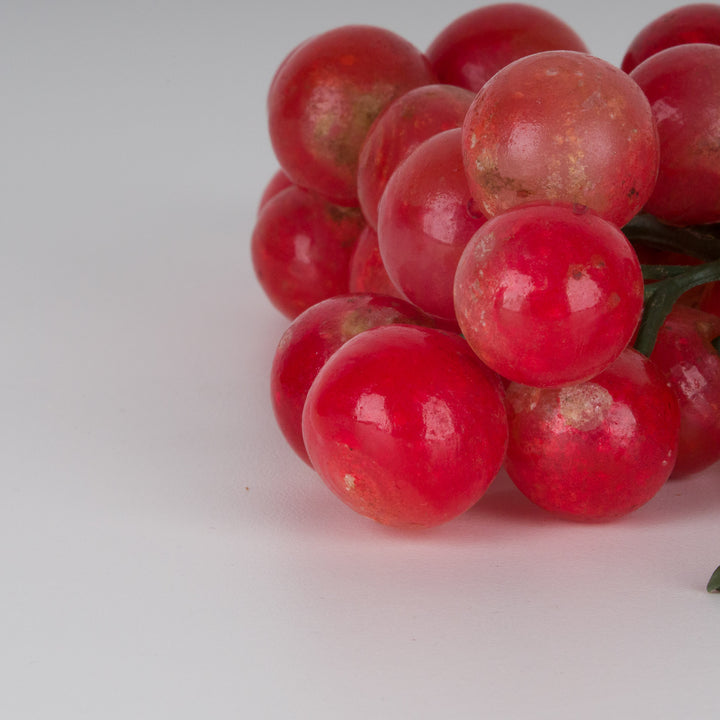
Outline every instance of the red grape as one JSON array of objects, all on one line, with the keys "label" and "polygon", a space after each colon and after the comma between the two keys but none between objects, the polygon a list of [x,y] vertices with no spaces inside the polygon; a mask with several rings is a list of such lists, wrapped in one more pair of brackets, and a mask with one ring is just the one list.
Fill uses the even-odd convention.
[{"label": "red grape", "polygon": [[352,509],[383,524],[400,527],[430,527],[448,521],[471,507],[482,496],[502,465],[507,443],[507,420],[502,395],[496,378],[483,366],[460,336],[429,328],[395,325],[366,331],[348,341],[328,359],[310,388],[303,413],[303,436],[311,462],[329,488]]},{"label": "red grape", "polygon": [[637,256],[624,235],[612,224],[588,212],[579,214],[566,207],[538,205],[513,210],[490,220],[477,231],[468,244],[459,262],[455,279],[455,305],[458,323],[469,344],[486,364],[505,378],[534,386],[551,386],[585,380],[600,372],[619,355],[630,340],[639,322],[643,299],[643,280]]},{"label": "red grape", "polygon": [[630,76],[642,89],[649,100],[656,121],[660,144],[660,166],[656,185],[644,209],[661,220],[674,225],[702,224],[720,221],[720,98],[720,46],[707,44],[683,44],[661,51],[651,56],[635,68]]},{"label": "red grape", "polygon": [[340,205],[357,205],[357,171],[360,148],[372,123],[380,112],[395,98],[417,86],[433,83],[436,79],[424,54],[402,37],[386,29],[362,25],[351,25],[333,29],[306,40],[288,55],[277,70],[269,89],[268,106],[270,139],[281,166],[296,184],[314,190]]},{"label": "red grape", "polygon": [[480,91],[467,114],[464,126],[463,148],[471,192],[486,215],[491,217],[518,205],[535,201],[585,205],[606,219],[621,227],[642,208],[654,188],[659,164],[659,144],[650,104],[636,83],[619,69],[601,59],[577,52],[555,51],[541,53],[520,59],[500,70]]},{"label": "red grape", "polygon": [[627,349],[603,372],[587,382],[554,388],[535,388],[514,383],[506,390],[510,433],[506,468],[514,484],[533,502],[544,509],[572,519],[595,521],[613,519],[626,514],[650,500],[668,479],[676,459],[679,422],[678,403],[663,374],[649,359],[632,349]]},{"label": "red grape", "polygon": [[454,276],[460,256],[472,235],[487,220],[483,215],[470,213],[473,203],[464,171],[461,147],[461,132],[460,128],[441,132],[420,144],[396,170],[390,179],[380,204],[378,234],[380,253],[389,277],[408,299],[429,314],[448,320],[455,320],[453,297]]},{"label": "red grape", "polygon": [[350,259],[359,234],[364,226],[364,221],[358,209],[338,206],[328,202],[320,196],[293,185],[279,192],[266,203],[258,215],[251,242],[251,255],[257,278],[269,299],[278,310],[291,319],[315,303],[337,294],[348,292]]},{"label": "red grape", "polygon": [[683,305],[676,305],[660,329],[654,348],[650,357],[666,375],[679,400],[680,410],[680,435],[677,462],[672,476],[678,478],[701,471],[720,459],[720,357],[711,342],[720,335],[720,317]]},{"label": "red grape", "polygon": [[377,229],[379,203],[386,185],[395,168],[424,140],[441,131],[461,127],[466,113],[474,97],[472,92],[454,86],[433,84],[413,89],[396,99],[380,114],[371,127],[361,148],[358,166],[358,195],[361,209],[369,225]]},{"label": "red grape", "polygon": [[720,6],[712,3],[697,3],[677,7],[658,17],[642,29],[632,40],[622,61],[621,68],[628,73],[643,61],[652,55],[669,47],[690,43],[701,43],[720,44]]},{"label": "red grape", "polygon": [[457,18],[439,33],[431,43],[426,53],[441,82],[457,85],[476,92],[500,69],[516,59],[542,51],[563,50],[587,52],[587,47],[580,37],[566,24],[553,14],[540,8],[520,3],[497,3],[475,9]]}]

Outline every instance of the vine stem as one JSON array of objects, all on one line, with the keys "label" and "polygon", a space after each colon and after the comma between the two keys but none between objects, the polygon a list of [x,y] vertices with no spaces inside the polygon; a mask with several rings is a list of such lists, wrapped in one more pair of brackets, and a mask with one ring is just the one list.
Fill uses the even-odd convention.
[{"label": "vine stem", "polygon": [[652,280],[663,276],[659,281],[646,284],[644,308],[634,348],[649,357],[654,347],[659,330],[678,299],[687,291],[697,286],[720,280],[720,258],[697,266],[643,266],[643,278]]},{"label": "vine stem", "polygon": [[646,282],[643,314],[634,348],[648,357],[652,353],[659,330],[679,297],[692,288],[710,282],[720,280],[720,223],[697,226],[676,227],[665,224],[650,214],[642,213],[637,215],[622,228],[624,234],[632,243],[642,243],[657,249],[671,251],[705,261],[699,265],[643,265],[643,276]]},{"label": "vine stem", "polygon": [[720,567],[718,567],[713,573],[708,582],[707,587],[707,591],[711,593],[720,593]]},{"label": "vine stem", "polygon": [[720,259],[720,223],[696,226],[677,227],[664,224],[651,215],[642,213],[637,215],[622,228],[623,232],[631,242],[640,242],[662,250],[669,250],[691,256],[706,261]]}]

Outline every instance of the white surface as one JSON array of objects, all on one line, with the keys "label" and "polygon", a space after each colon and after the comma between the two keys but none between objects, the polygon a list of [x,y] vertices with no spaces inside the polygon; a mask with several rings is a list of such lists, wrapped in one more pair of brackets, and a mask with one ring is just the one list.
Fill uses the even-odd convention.
[{"label": "white surface", "polygon": [[[248,5],[243,2],[6,2],[0,12],[1,161],[0,464],[1,671],[0,718],[23,719],[206,718],[709,718],[718,711],[720,597],[705,593],[705,582],[720,560],[720,468],[666,487],[650,504],[622,522],[594,527],[560,522],[533,508],[502,478],[468,515],[431,533],[409,534],[386,530],[348,511],[286,447],[274,423],[268,397],[268,367],[285,322],[263,297],[249,266],[249,238],[260,193],[276,167],[265,129],[265,93],[275,67],[297,42],[321,30],[353,21],[385,25],[424,48],[442,27],[474,4],[373,2],[344,6],[329,2]],[[597,54],[617,64],[634,33],[673,3],[543,3],[574,26]]]}]

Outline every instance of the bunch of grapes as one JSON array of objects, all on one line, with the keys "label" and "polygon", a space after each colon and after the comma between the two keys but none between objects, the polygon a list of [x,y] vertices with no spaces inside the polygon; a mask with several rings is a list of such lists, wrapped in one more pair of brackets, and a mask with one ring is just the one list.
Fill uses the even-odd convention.
[{"label": "bunch of grapes", "polygon": [[268,94],[269,133],[280,167],[263,192],[251,243],[255,272],[270,301],[291,321],[276,350],[271,373],[272,403],[279,426],[293,449],[350,508],[379,522],[396,527],[432,527],[456,517],[478,501],[503,466],[518,489],[541,508],[571,519],[597,521],[621,517],[649,501],[668,479],[692,475],[720,460],[720,284],[720,9],[720,5],[688,5],[655,19],[635,37],[620,68],[591,54],[579,36],[555,15],[528,5],[503,3],[483,7],[453,20],[423,52],[393,32],[374,26],[345,26],[312,37],[293,50],[277,69]]}]

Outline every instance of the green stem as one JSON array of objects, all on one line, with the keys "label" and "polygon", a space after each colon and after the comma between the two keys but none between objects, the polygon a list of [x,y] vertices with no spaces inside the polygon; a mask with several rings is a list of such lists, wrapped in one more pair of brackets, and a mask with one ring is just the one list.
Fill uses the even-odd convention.
[{"label": "green stem", "polygon": [[[663,280],[669,277],[679,275],[698,266],[694,265],[644,265],[641,266],[644,280]],[[652,285],[647,286],[652,288]]]},{"label": "green stem", "polygon": [[669,271],[666,278],[646,285],[645,304],[635,345],[635,349],[647,356],[651,354],[659,331],[665,319],[672,309],[676,301],[686,292],[696,286],[720,280],[720,258],[709,262],[683,269],[679,272]]},{"label": "green stem", "polygon": [[720,567],[718,567],[713,573],[707,585],[707,591],[711,593],[720,593]]},{"label": "green stem", "polygon": [[668,250],[695,257],[704,260],[715,260],[720,258],[720,223],[696,226],[678,227],[666,225],[650,214],[639,214],[627,223],[622,229],[627,238],[632,242],[641,242],[661,250]]}]

